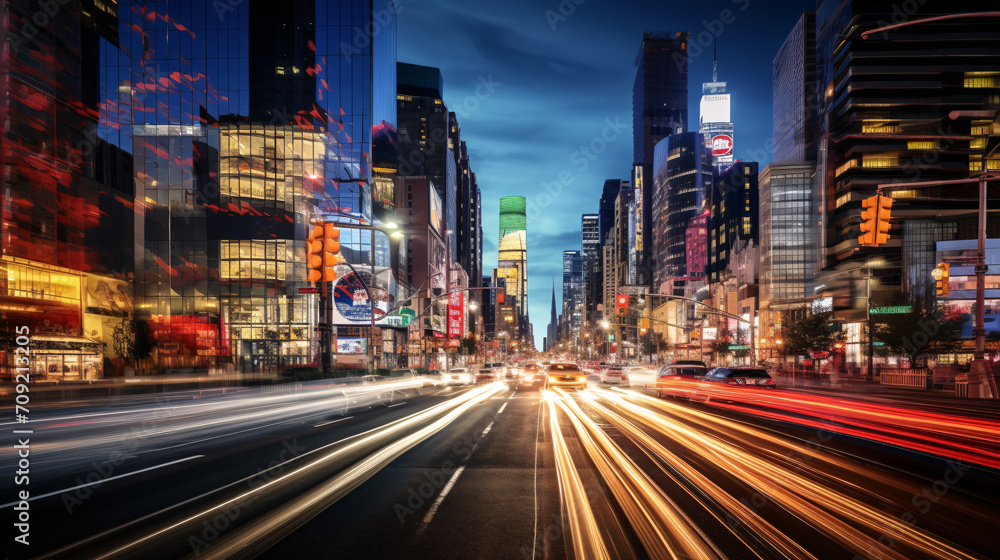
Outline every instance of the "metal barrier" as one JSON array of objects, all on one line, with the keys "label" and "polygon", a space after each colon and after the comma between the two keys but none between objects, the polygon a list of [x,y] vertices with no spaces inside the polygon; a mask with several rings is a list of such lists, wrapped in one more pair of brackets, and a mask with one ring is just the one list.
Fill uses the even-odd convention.
[{"label": "metal barrier", "polygon": [[968,381],[955,381],[955,396],[957,397],[968,398]]},{"label": "metal barrier", "polygon": [[881,368],[878,382],[882,385],[928,389],[932,387],[933,378],[931,372],[928,368],[917,368],[909,369],[901,368],[897,369]]}]

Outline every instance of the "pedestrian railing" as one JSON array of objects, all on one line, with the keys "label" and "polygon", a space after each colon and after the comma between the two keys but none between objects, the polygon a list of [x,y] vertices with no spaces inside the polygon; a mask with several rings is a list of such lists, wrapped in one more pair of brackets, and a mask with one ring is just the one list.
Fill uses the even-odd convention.
[{"label": "pedestrian railing", "polygon": [[878,382],[882,385],[901,387],[907,387],[925,389],[931,388],[933,379],[931,372],[928,368],[881,368]]},{"label": "pedestrian railing", "polygon": [[968,388],[968,381],[960,381],[956,380],[955,385],[955,396],[957,397],[968,398],[969,389]]}]

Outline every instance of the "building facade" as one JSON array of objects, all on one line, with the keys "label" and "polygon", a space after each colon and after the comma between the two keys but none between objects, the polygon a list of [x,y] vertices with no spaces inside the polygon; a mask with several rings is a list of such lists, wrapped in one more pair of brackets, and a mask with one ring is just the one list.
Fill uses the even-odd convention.
[{"label": "building facade", "polygon": [[[690,32],[645,32],[634,64],[636,72],[633,90],[633,165],[639,169],[633,171],[633,189],[636,185],[635,176],[648,180],[654,176],[654,148],[658,142],[671,135],[691,129],[688,118],[688,60],[687,45]],[[651,265],[653,245],[645,239],[653,221],[652,212],[655,188],[640,188],[636,204],[639,211],[634,219],[639,227],[641,248],[636,255],[636,282],[648,285],[653,279],[655,267]]]},{"label": "building facade", "polygon": [[700,133],[689,132],[674,135],[660,142],[656,148],[653,203],[654,209],[652,226],[655,260],[655,286],[661,286],[674,277],[688,277],[685,238],[690,220],[704,211],[712,181],[711,155],[707,150]]},{"label": "building facade", "polygon": [[758,164],[754,162],[746,162],[738,161],[714,178],[714,186],[711,192],[709,204],[710,212],[708,228],[708,282],[718,282],[732,255],[732,248],[737,241],[758,243],[759,200],[758,179]]},{"label": "building facade", "polygon": [[807,12],[802,15],[789,34],[773,59],[772,68],[773,112],[773,161],[796,160],[814,161],[816,157],[817,98],[816,69],[815,12]]}]

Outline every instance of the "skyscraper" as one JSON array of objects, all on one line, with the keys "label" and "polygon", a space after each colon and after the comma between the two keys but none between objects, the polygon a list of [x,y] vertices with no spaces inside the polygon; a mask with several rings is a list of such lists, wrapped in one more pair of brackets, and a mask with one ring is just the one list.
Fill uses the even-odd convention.
[{"label": "skyscraper", "polygon": [[578,336],[582,322],[583,300],[583,279],[584,257],[580,251],[563,251],[563,316],[570,330],[569,338],[575,340]]},{"label": "skyscraper", "polygon": [[758,163],[738,161],[714,178],[714,185],[710,195],[709,207],[711,211],[708,226],[708,280],[713,283],[720,281],[722,273],[731,260],[734,247],[741,247],[748,241],[758,244],[759,195],[758,188]]},{"label": "skyscraper", "polygon": [[[306,286],[305,239],[310,218],[343,222],[340,234],[341,254],[380,292],[392,295],[388,235],[348,225],[374,221],[387,201],[371,191],[396,167],[395,102],[395,8],[389,0],[345,0],[336,11],[326,2],[295,0],[290,3],[247,2],[230,4],[222,15],[198,0],[177,0],[167,8],[129,0],[120,2],[61,4],[58,17],[46,17],[45,31],[24,40],[10,62],[9,113],[5,120],[4,161],[16,161],[3,172],[3,255],[26,259],[5,267],[6,292],[41,293],[75,311],[72,320],[58,321],[56,312],[44,311],[36,320],[62,323],[64,332],[93,333],[106,342],[105,318],[131,311],[152,330],[157,369],[217,366],[225,362],[244,368],[318,362],[316,295],[298,291]],[[326,315],[350,337],[378,339],[382,329],[370,330],[371,306],[329,298]],[[341,49],[339,29],[369,29],[376,17],[381,31],[363,46]],[[37,3],[5,3],[5,22],[39,21]],[[78,376],[94,356],[88,352],[47,364],[51,370]],[[40,122],[43,130],[19,138],[40,102],[54,107]],[[67,171],[46,167],[49,156],[71,162]],[[21,199],[33,201],[31,211],[21,210]],[[36,263],[55,267],[36,275]],[[66,147],[85,148],[87,160]],[[93,306],[84,297],[91,289],[97,297]],[[358,281],[354,273],[345,275],[344,284]],[[45,137],[50,123],[58,141]],[[387,308],[388,296],[372,303]]]},{"label": "skyscraper", "polygon": [[732,164],[733,160],[734,125],[731,120],[730,111],[730,95],[727,91],[727,83],[718,81],[714,43],[713,46],[713,70],[712,83],[703,83],[699,122],[699,132],[703,135],[706,146],[711,152],[713,163],[714,174],[718,175]]},{"label": "skyscraper", "polygon": [[796,160],[816,160],[816,106],[817,102],[816,67],[815,12],[805,12],[792,29],[774,58],[772,65],[773,115],[773,161]]},{"label": "skyscraper", "polygon": [[556,303],[556,298],[554,284],[554,279],[553,277],[552,288],[552,293],[550,319],[548,326],[547,333],[545,351],[548,351],[550,346],[557,341],[558,321],[558,317]]},{"label": "skyscraper", "polygon": [[599,240],[602,244],[606,241],[609,231],[613,228],[615,220],[615,201],[620,190],[630,186],[630,182],[626,180],[616,179],[609,179],[604,182],[602,194],[599,203]]},{"label": "skyscraper", "polygon": [[[996,72],[1000,71],[995,52],[1000,46],[1000,31],[994,19],[970,17],[966,19],[925,22],[860,39],[860,34],[898,19],[898,6],[890,1],[821,0],[816,9],[817,77],[822,106],[819,184],[821,196],[824,270],[817,282],[826,285],[837,318],[846,324],[863,322],[867,304],[865,274],[872,270],[872,297],[877,302],[904,289],[915,294],[935,284],[929,276],[936,263],[935,241],[976,238],[979,185],[961,184],[892,192],[894,221],[888,244],[877,247],[861,247],[858,242],[862,200],[874,194],[877,185],[899,182],[963,179],[981,170],[992,118],[949,118],[949,112],[959,110],[1000,111]],[[966,0],[930,0],[920,5],[920,14],[977,12],[983,4]],[[1000,216],[988,217],[987,231],[1000,225]],[[1000,154],[995,154],[985,167],[1000,168]],[[875,258],[884,266],[864,267]]]},{"label": "skyscraper", "polygon": [[673,278],[688,276],[685,237],[690,220],[704,210],[712,180],[711,158],[699,132],[686,132],[668,137],[656,144],[655,173],[653,184],[654,197],[652,229],[654,244],[654,286],[662,286]]},{"label": "skyscraper", "polygon": [[499,200],[499,237],[497,274],[505,279],[505,298],[511,300],[505,303],[513,306],[513,316],[517,324],[509,326],[517,330],[511,336],[520,337],[527,333],[528,313],[526,266],[526,198],[521,196],[507,196]]},{"label": "skyscraper", "polygon": [[[669,33],[659,32],[645,32],[634,64],[636,71],[633,93],[633,164],[639,167],[638,171],[633,170],[633,188],[637,187],[634,177],[638,176],[649,180],[653,175],[654,147],[661,140],[672,134],[683,132],[689,128],[687,103],[688,99],[687,52],[688,32]],[[649,232],[652,221],[652,208],[655,189],[643,184],[635,202],[639,211],[635,217],[635,224],[639,233]],[[640,241],[642,247],[637,255],[636,275],[638,284],[649,284],[652,280],[650,257],[652,244],[646,240],[647,234]]]}]

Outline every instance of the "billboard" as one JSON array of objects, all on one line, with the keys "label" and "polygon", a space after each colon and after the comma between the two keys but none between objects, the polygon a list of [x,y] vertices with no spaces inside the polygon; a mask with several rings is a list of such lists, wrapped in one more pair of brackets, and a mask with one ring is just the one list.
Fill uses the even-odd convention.
[{"label": "billboard", "polygon": [[700,124],[709,123],[726,123],[731,122],[730,117],[730,94],[725,93],[721,94],[710,94],[702,96],[700,107]]},{"label": "billboard", "polygon": [[463,302],[464,296],[463,292],[457,292],[449,295],[447,333],[449,338],[462,338],[464,315]]},{"label": "billboard", "polygon": [[634,187],[635,205],[635,251],[641,254],[643,250],[643,191],[644,187],[643,182],[643,169],[641,165],[635,165],[633,168],[633,175],[632,179]]},{"label": "billboard", "polygon": [[367,339],[363,338],[337,338],[336,345],[336,352],[339,354],[367,354]]},{"label": "billboard", "polygon": [[443,235],[444,230],[443,223],[444,218],[443,209],[441,198],[436,189],[431,184],[431,188],[428,189],[429,195],[429,205],[430,213],[429,222],[431,225],[439,235]]},{"label": "billboard", "polygon": [[[331,311],[331,323],[337,325],[365,325],[371,323],[373,307],[376,321],[380,319],[392,308],[394,301],[392,294],[395,289],[395,283],[390,270],[385,267],[376,267],[374,278],[369,270],[350,271],[346,266],[339,266],[337,271],[339,275],[332,288],[333,292]],[[366,285],[370,288],[374,300],[374,305],[370,302]]]},{"label": "billboard", "polygon": [[732,153],[733,145],[733,141],[732,136],[721,134],[712,137],[711,143],[712,155],[717,156],[729,155]]}]

